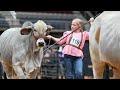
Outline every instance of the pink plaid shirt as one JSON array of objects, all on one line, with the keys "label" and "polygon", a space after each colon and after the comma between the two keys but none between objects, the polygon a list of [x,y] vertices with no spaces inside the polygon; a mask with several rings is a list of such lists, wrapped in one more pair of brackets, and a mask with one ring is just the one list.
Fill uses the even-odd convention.
[{"label": "pink plaid shirt", "polygon": [[[76,48],[75,46],[69,45],[70,44],[70,39],[72,34],[72,37],[74,37],[74,38],[78,38],[79,40],[81,40],[81,36],[82,36],[81,33],[76,33],[75,31],[74,33],[69,35],[69,36],[68,36],[62,40],[58,44],[66,44],[65,47],[63,48],[63,51],[62,50],[63,54],[72,55],[72,56],[78,56],[79,57],[81,56],[83,58],[84,56],[83,53],[81,49],[83,49],[86,40],[89,40],[89,32],[86,31],[83,32],[83,38],[82,38],[82,41],[80,45],[79,48]],[[61,38],[58,39],[58,38],[54,38],[54,39],[56,42],[59,41],[59,40],[69,34],[71,31],[66,31],[63,33],[63,36]],[[81,49],[78,49],[81,48]]]}]

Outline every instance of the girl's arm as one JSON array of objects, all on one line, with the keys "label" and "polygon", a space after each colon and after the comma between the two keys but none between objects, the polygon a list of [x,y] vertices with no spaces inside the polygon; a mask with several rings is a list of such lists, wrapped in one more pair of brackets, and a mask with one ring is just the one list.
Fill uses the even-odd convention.
[{"label": "girl's arm", "polygon": [[[52,39],[53,41],[58,42],[58,44],[64,44],[66,42],[67,38],[64,38],[67,35],[67,32],[64,32],[62,37],[58,38],[53,37],[53,36],[49,35],[46,36],[47,39]],[[62,39],[63,37],[64,39]],[[58,42],[59,40],[60,42]],[[61,39],[62,39],[62,40]],[[61,40],[61,41],[60,41]]]}]

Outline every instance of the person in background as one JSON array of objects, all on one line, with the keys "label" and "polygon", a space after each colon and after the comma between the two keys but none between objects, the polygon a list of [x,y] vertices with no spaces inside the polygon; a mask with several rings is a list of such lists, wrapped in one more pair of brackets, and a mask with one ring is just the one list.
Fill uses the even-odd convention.
[{"label": "person in background", "polygon": [[2,77],[4,74],[3,67],[0,61],[0,79],[2,79]]},{"label": "person in background", "polygon": [[58,68],[59,72],[59,79],[65,79],[64,76],[64,54],[62,53],[63,47],[64,46],[59,46],[58,53],[58,62],[59,70]]},{"label": "person in background", "polygon": [[[84,79],[83,72],[83,57],[84,57],[82,49],[83,49],[84,45],[86,40],[89,40],[89,32],[84,30],[83,29],[83,21],[81,19],[77,18],[76,18],[72,20],[71,27],[71,31],[66,31],[64,32],[62,37],[58,38],[56,38],[50,35],[46,36],[47,39],[51,39],[59,44],[65,44],[65,45],[62,52],[64,55],[65,69],[66,67],[65,78],[68,79]],[[90,18],[89,22],[91,25],[94,20],[94,18]],[[66,38],[66,35],[68,35],[68,36]],[[75,31],[72,33],[70,32]],[[64,39],[61,38],[65,37]],[[61,42],[58,42],[59,40]],[[70,34],[69,36],[68,34]]]}]

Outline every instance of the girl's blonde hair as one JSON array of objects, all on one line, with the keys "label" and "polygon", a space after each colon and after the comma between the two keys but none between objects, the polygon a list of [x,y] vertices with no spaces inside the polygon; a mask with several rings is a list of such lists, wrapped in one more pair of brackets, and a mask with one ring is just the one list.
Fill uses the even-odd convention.
[{"label": "girl's blonde hair", "polygon": [[74,18],[76,19],[72,19],[74,20],[78,23],[76,24],[82,25],[83,23],[84,22],[80,19],[78,18]]},{"label": "girl's blonde hair", "polygon": [[80,30],[82,33],[83,31],[83,26],[82,28],[83,22],[81,19],[77,18],[74,18],[76,19],[72,19],[76,21],[78,25],[81,25]]}]

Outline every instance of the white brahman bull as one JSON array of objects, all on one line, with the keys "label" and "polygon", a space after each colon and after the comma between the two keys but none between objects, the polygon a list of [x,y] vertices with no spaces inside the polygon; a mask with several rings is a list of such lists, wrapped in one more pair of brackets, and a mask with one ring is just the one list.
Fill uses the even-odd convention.
[{"label": "white brahman bull", "polygon": [[103,74],[105,66],[105,64],[107,64],[112,67],[113,67],[113,78],[116,79],[120,79],[120,11],[105,11],[102,13],[96,18],[91,26],[90,31],[90,38],[89,40],[90,44],[89,49],[90,47],[90,53],[93,66],[93,71],[94,79],[101,79],[103,78]]},{"label": "white brahman bull", "polygon": [[47,24],[42,21],[43,20],[39,20],[34,24],[33,25],[30,21],[26,21],[23,25],[22,28],[11,28],[7,30],[6,30],[1,34],[0,39],[0,52],[1,62],[3,66],[3,68],[6,74],[8,79],[12,79],[14,72],[18,77],[20,79],[35,79],[37,74],[38,73],[41,66],[41,64],[43,56],[43,46],[45,45],[45,41],[44,40],[45,34],[48,29],[52,29],[53,27],[49,25],[45,25]]}]

